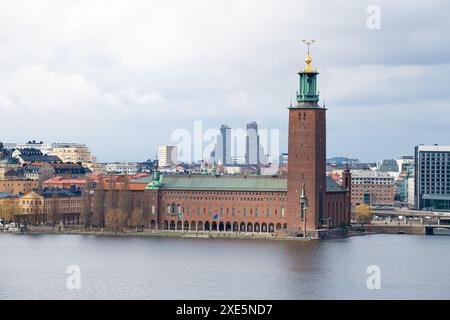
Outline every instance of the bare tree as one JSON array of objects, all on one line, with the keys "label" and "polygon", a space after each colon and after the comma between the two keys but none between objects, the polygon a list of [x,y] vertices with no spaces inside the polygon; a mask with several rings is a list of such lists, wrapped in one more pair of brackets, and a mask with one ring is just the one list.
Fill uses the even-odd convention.
[{"label": "bare tree", "polygon": [[31,200],[30,211],[31,223],[36,225],[37,224],[42,223],[44,222],[43,215],[44,213],[40,212],[42,211],[39,195],[33,192],[33,196]]},{"label": "bare tree", "polygon": [[123,227],[126,223],[126,217],[123,212],[122,209],[118,208],[109,208],[106,215],[105,220],[106,227],[116,231],[118,231],[123,228]]},{"label": "bare tree", "polygon": [[81,221],[83,221],[84,222],[86,227],[90,226],[91,224],[92,212],[93,193],[92,182],[91,180],[88,176],[86,179],[86,183],[83,188],[82,191],[82,198]]},{"label": "bare tree", "polygon": [[[52,223],[53,228],[57,223],[59,223],[60,218],[58,204],[59,199],[57,197],[55,192],[53,192],[51,200],[50,212],[50,216]],[[44,202],[46,202],[45,200],[44,198]]]},{"label": "bare tree", "polygon": [[137,231],[138,227],[140,229],[142,229],[145,222],[144,221],[144,213],[143,208],[134,208],[132,211],[131,217],[128,220],[128,224],[132,227],[136,228]]},{"label": "bare tree", "polygon": [[144,221],[143,225],[146,225],[148,222],[148,226],[150,229],[150,217],[151,213],[150,206],[150,196],[149,192],[146,191],[142,194],[141,192],[140,199],[140,207],[142,207],[143,213],[143,217]]},{"label": "bare tree", "polygon": [[94,191],[93,204],[93,212],[92,219],[93,224],[96,224],[99,228],[103,228],[105,225],[106,202],[106,197],[104,185],[104,181],[103,176],[100,176],[95,189]]},{"label": "bare tree", "polygon": [[119,207],[124,215],[125,215],[125,220],[126,220],[128,224],[132,217],[132,213],[133,207],[131,191],[130,192],[129,178],[127,174],[126,173],[123,177],[123,181],[121,189],[119,193]]},{"label": "bare tree", "polygon": [[0,218],[6,221],[9,221],[13,220],[19,209],[18,203],[16,198],[11,197],[2,201],[0,204]]},{"label": "bare tree", "polygon": [[126,226],[127,219],[126,208],[126,199],[123,184],[121,189],[117,190],[116,182],[118,177],[111,174],[108,179],[109,179],[108,185],[108,192],[107,207],[106,214],[108,222],[106,226],[115,230],[119,230],[121,228]]},{"label": "bare tree", "polygon": [[114,209],[118,207],[117,199],[116,184],[116,176],[115,176],[112,174],[110,174],[108,178],[108,187],[107,204],[107,208],[109,209],[114,208]]}]

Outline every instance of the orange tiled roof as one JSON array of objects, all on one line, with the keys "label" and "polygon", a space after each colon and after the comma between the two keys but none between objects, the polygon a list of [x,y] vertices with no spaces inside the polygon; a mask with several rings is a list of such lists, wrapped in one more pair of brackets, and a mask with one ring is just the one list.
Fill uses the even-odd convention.
[{"label": "orange tiled roof", "polygon": [[57,184],[61,183],[66,184],[86,184],[86,179],[64,179],[64,178],[60,176],[55,176],[57,177],[54,177],[45,181],[44,180],[44,184]]}]

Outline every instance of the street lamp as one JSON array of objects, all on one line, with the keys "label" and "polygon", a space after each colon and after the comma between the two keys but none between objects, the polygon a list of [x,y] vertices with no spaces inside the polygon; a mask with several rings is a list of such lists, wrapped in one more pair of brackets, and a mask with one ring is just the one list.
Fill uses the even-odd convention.
[{"label": "street lamp", "polygon": [[308,207],[308,200],[305,194],[305,191],[304,184],[303,182],[301,192],[300,201],[301,209],[303,214],[304,228],[303,233],[303,237],[306,238],[306,214]]}]

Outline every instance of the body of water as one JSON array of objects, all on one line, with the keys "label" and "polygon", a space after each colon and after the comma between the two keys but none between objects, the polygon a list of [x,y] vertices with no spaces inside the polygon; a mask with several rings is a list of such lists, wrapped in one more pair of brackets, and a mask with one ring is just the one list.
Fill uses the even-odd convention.
[{"label": "body of water", "polygon": [[[326,241],[265,241],[206,239],[107,237],[68,235],[36,235],[0,234],[0,299],[384,299],[450,299],[450,236],[373,235]],[[367,289],[367,268],[371,265],[377,265],[380,271],[381,289]],[[67,289],[68,266],[78,266],[80,271],[81,289]]]}]

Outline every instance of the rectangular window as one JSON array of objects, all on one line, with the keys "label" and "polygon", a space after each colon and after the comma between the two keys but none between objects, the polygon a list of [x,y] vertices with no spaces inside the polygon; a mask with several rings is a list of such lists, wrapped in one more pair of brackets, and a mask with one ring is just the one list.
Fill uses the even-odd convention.
[{"label": "rectangular window", "polygon": [[283,217],[284,219],[285,215],[285,209],[283,206],[281,209],[281,217]]}]

